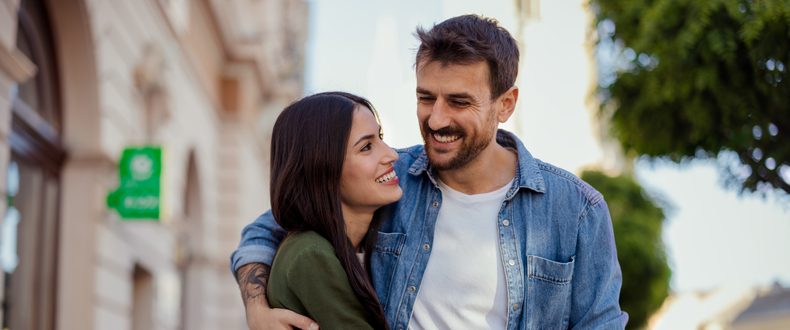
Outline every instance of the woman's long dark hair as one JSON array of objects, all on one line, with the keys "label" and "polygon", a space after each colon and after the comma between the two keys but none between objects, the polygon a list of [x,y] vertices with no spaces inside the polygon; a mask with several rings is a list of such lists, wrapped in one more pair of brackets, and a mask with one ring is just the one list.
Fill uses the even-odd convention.
[{"label": "woman's long dark hair", "polygon": [[380,222],[380,210],[375,213],[369,229],[361,243],[365,253],[365,270],[359,263],[352,244],[348,237],[342,211],[340,193],[340,180],[353,119],[354,111],[358,108],[362,111],[369,109],[377,117],[375,110],[368,100],[352,94],[341,92],[327,92],[306,97],[285,108],[277,119],[273,129],[271,149],[271,176],[270,193],[274,218],[282,228],[290,233],[314,230],[331,242],[354,291],[362,303],[373,315],[374,319],[368,320],[375,329],[389,329],[383,310],[371,282],[370,255],[374,248]]}]

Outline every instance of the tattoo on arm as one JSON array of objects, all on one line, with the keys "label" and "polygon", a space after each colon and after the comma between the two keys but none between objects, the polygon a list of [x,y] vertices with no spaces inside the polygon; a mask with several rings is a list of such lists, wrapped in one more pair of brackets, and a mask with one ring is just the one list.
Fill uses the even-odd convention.
[{"label": "tattoo on arm", "polygon": [[236,278],[240,288],[242,297],[245,307],[252,300],[266,302],[266,287],[269,278],[271,267],[261,263],[252,263],[242,267],[237,271]]}]

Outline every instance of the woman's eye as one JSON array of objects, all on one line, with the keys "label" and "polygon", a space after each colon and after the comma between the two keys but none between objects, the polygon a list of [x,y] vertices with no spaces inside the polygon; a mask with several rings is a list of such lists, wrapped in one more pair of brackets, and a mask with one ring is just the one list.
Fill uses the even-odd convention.
[{"label": "woman's eye", "polygon": [[371,143],[367,143],[360,151],[367,151],[371,149],[372,145]]}]

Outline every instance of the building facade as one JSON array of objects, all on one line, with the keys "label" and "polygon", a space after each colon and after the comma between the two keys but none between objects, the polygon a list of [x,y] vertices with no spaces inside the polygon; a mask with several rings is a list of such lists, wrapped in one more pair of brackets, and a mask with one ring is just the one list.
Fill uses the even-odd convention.
[{"label": "building facade", "polygon": [[[268,208],[268,151],[271,128],[281,108],[302,95],[304,46],[307,32],[307,4],[299,0],[0,0],[0,188],[7,196],[0,200],[0,251],[3,328],[15,329],[246,329],[244,311],[236,284],[228,269],[227,258],[237,245],[242,227]],[[162,146],[161,220],[127,221],[106,206],[107,195],[119,185],[118,163],[125,147],[149,145]]]}]

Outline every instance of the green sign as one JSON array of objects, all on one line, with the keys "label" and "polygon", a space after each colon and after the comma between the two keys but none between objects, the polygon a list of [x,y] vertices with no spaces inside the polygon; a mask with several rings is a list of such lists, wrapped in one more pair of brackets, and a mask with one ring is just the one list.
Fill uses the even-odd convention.
[{"label": "green sign", "polygon": [[160,216],[160,203],[162,160],[161,147],[142,147],[140,148],[126,148],[119,163],[120,187],[115,191],[110,193],[107,198],[107,206],[118,211],[119,215],[125,219],[149,219],[158,220]]}]

